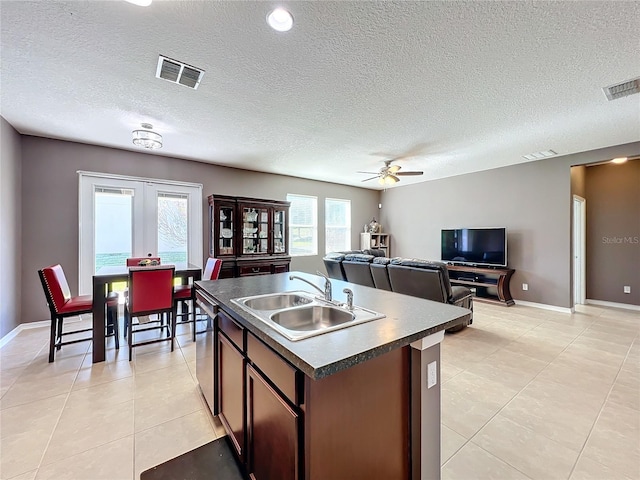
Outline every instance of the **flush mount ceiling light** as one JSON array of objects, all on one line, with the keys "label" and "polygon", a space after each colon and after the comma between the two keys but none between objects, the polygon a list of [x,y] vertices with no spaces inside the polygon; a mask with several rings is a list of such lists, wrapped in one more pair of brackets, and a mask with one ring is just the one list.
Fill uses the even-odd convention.
[{"label": "flush mount ceiling light", "polygon": [[280,32],[284,32],[288,31],[292,28],[293,22],[293,18],[290,12],[282,8],[276,8],[267,15],[267,23],[275,30]]},{"label": "flush mount ceiling light", "polygon": [[144,128],[149,130],[135,130],[132,132],[133,136],[133,144],[147,149],[158,149],[162,147],[162,136],[159,134],[150,130],[154,126],[145,123],[141,125],[143,129]]},{"label": "flush mount ceiling light", "polygon": [[628,159],[628,157],[619,157],[611,160],[611,163],[617,164],[621,164],[626,162]]}]

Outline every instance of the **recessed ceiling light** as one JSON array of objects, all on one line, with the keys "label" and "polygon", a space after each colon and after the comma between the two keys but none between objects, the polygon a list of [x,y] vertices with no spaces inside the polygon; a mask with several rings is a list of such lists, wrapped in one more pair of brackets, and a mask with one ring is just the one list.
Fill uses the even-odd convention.
[{"label": "recessed ceiling light", "polygon": [[628,159],[628,157],[619,157],[611,160],[611,163],[617,164],[621,164],[626,162]]},{"label": "recessed ceiling light", "polygon": [[282,8],[276,8],[267,15],[267,22],[273,29],[277,31],[284,32],[288,31],[292,28],[293,22],[293,18],[290,12]]},{"label": "recessed ceiling light", "polygon": [[129,3],[135,4],[136,5],[145,7],[150,5],[152,2],[152,0],[124,0],[127,1]]}]

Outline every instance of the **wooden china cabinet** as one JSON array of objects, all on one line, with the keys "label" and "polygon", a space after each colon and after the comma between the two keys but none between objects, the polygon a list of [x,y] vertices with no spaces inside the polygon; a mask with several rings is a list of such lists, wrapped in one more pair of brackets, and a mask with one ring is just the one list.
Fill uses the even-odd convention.
[{"label": "wooden china cabinet", "polygon": [[227,278],[288,272],[291,258],[288,254],[288,227],[290,202],[284,201],[216,195],[208,196],[209,207],[210,239],[209,255],[221,259],[223,263],[219,278]]}]

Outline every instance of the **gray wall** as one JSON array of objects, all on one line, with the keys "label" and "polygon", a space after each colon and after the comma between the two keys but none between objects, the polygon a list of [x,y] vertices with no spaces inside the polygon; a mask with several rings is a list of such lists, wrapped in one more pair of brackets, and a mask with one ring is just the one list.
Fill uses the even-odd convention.
[{"label": "gray wall", "polygon": [[[78,292],[78,170],[191,182],[203,184],[203,216],[204,234],[203,245],[206,256],[209,241],[206,235],[208,222],[208,207],[206,196],[212,193],[274,199],[285,199],[288,193],[318,196],[319,218],[324,218],[324,201],[326,197],[350,199],[353,219],[352,245],[358,247],[361,226],[379,212],[377,206],[379,195],[377,191],[283,176],[240,170],[173,158],[29,136],[24,136],[22,161],[23,177],[22,191],[24,251],[30,253],[22,260],[22,323],[47,319],[48,314],[36,271],[43,266],[55,263],[62,263],[73,294]],[[292,269],[310,272],[323,271],[324,233],[321,228],[319,232],[319,255],[311,257],[293,257]]]},{"label": "gray wall", "polygon": [[22,248],[20,240],[21,224],[21,137],[5,119],[0,116],[0,264],[0,339],[21,323],[21,264]]},{"label": "gray wall", "polygon": [[[620,165],[609,164],[594,166],[586,168],[585,195],[586,200],[587,274],[586,291],[587,299],[601,300],[627,304],[640,305],[640,160],[634,160]],[[631,287],[631,294],[623,294],[624,285]]]},{"label": "gray wall", "polygon": [[[388,190],[381,195],[382,209],[381,221],[385,226],[385,231],[393,233],[394,249],[393,255],[434,259],[440,259],[440,232],[441,228],[503,226],[508,229],[508,264],[516,270],[511,282],[511,291],[515,299],[562,307],[571,307],[573,303],[571,292],[571,166],[596,162],[640,152],[640,142],[598,150],[453,177]],[[529,291],[522,291],[523,282],[529,285]]]}]

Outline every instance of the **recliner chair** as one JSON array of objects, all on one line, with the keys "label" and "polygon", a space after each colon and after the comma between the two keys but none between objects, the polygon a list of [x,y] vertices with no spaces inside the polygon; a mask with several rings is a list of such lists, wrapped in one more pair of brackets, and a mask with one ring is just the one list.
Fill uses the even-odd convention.
[{"label": "recliner chair", "polygon": [[325,266],[326,271],[329,278],[336,279],[344,281],[346,280],[344,269],[342,265],[345,255],[341,253],[332,253],[327,254],[323,259]]},{"label": "recliner chair", "polygon": [[[449,279],[448,271],[445,264],[441,262],[416,259],[408,259],[399,258],[392,259],[387,267],[391,286],[394,292],[415,296],[435,301],[454,305],[473,310],[472,292],[464,286],[452,286]],[[446,330],[450,332],[460,330],[467,325]]]},{"label": "recliner chair", "polygon": [[370,265],[371,272],[374,282],[376,288],[385,290],[392,291],[387,267],[392,259],[385,257],[375,257]]},{"label": "recliner chair", "polygon": [[344,270],[346,278],[346,281],[357,284],[375,288],[375,284],[373,278],[370,267],[371,262],[376,256],[357,253],[355,254],[347,254],[342,262],[342,266]]}]

